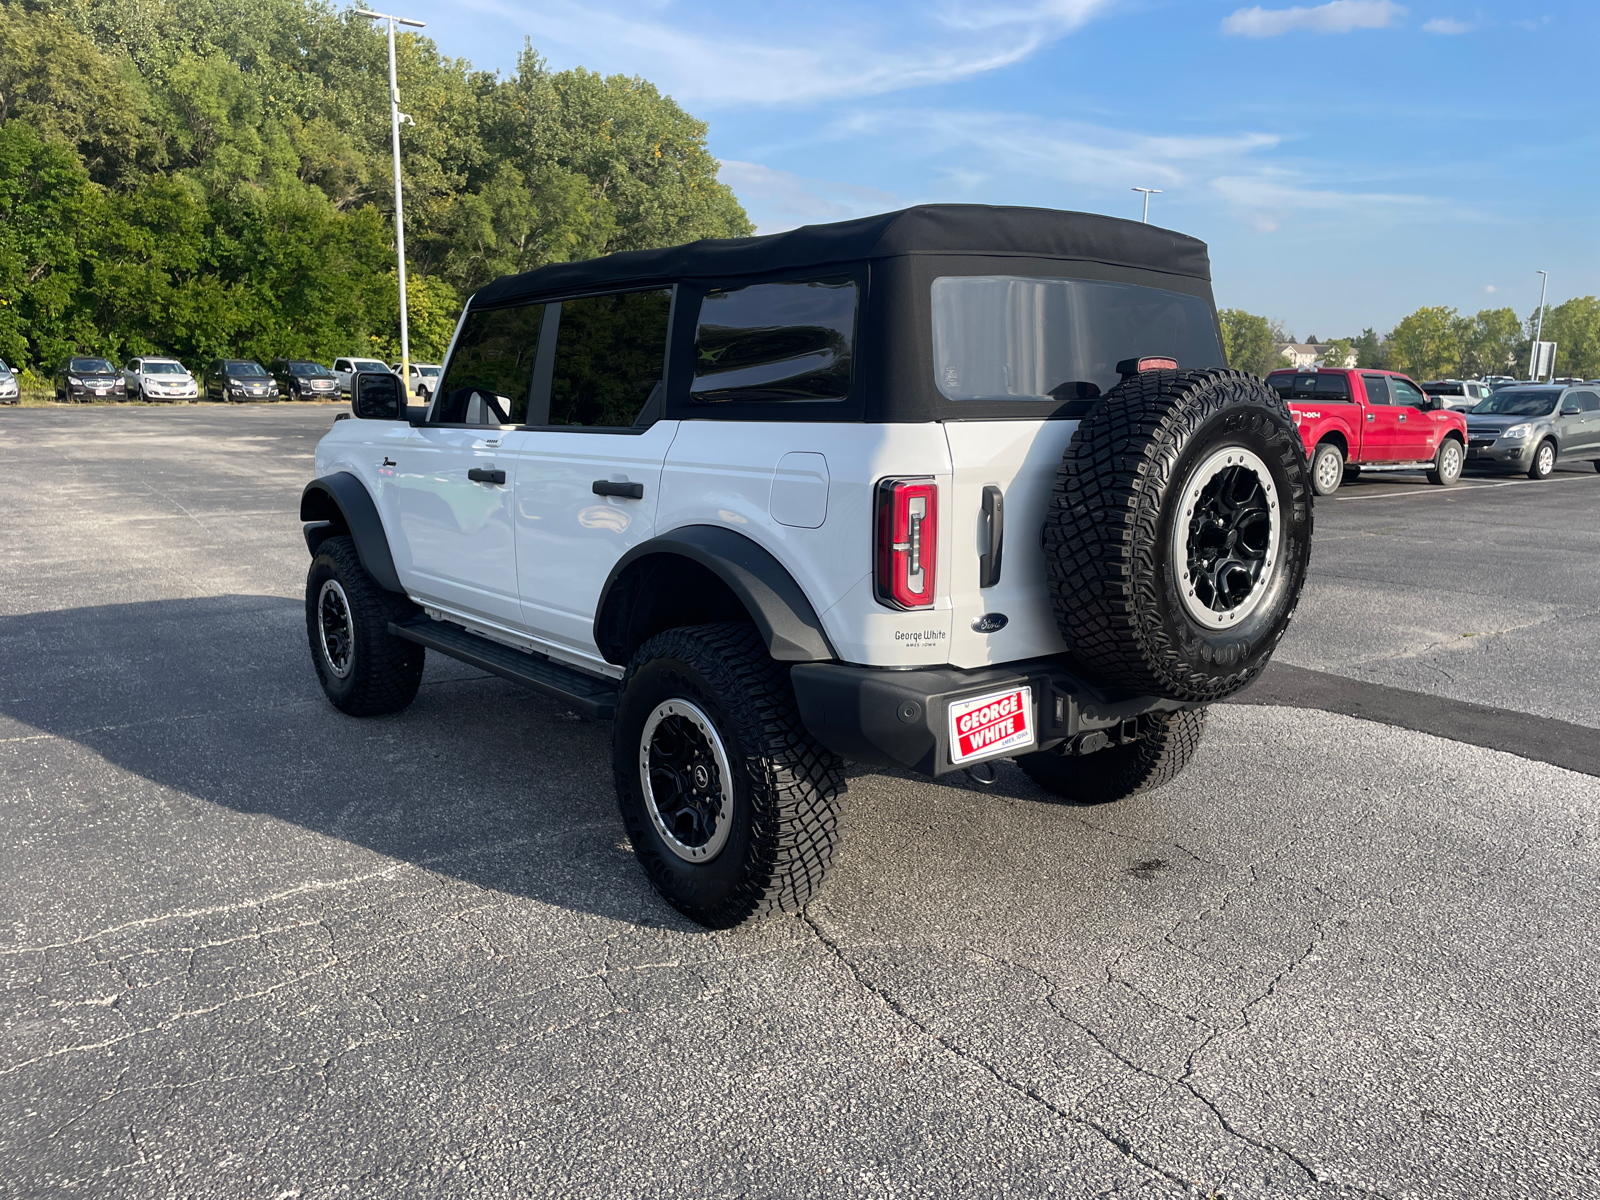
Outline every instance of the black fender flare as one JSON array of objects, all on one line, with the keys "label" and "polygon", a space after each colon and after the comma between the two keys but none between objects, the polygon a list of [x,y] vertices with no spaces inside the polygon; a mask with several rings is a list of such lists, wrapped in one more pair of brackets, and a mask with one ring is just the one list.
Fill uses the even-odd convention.
[{"label": "black fender flare", "polygon": [[626,552],[612,569],[601,592],[594,623],[596,643],[606,653],[603,637],[615,584],[631,566],[651,556],[676,556],[701,565],[721,579],[749,613],[774,659],[786,662],[826,662],[837,658],[814,607],[792,574],[767,550],[748,537],[720,526],[691,524],[647,540]]},{"label": "black fender flare", "polygon": [[376,504],[359,478],[350,472],[338,472],[312,480],[303,491],[300,507],[300,520],[308,522],[305,533],[308,548],[314,556],[321,542],[329,536],[347,532],[353,539],[362,565],[380,587],[391,592],[404,593]]}]

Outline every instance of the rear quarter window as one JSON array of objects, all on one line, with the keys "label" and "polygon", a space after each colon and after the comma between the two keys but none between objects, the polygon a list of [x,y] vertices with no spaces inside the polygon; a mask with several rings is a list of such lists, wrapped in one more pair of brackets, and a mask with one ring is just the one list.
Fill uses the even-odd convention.
[{"label": "rear quarter window", "polygon": [[701,300],[694,341],[695,371],[689,392],[696,403],[815,401],[840,401],[849,396],[853,381],[859,289],[853,278],[836,277],[763,283],[737,288],[708,290]]}]

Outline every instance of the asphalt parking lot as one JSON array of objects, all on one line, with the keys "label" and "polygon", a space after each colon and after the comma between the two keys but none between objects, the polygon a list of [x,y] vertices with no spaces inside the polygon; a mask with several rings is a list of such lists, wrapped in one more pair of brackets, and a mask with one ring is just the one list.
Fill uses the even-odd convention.
[{"label": "asphalt parking lot", "polygon": [[[606,765],[608,728],[449,660],[432,659],[418,702],[397,716],[355,722],[326,705],[307,663],[301,594],[307,561],[295,507],[331,407],[0,410],[0,800],[2,804],[0,1194],[18,1196],[689,1196],[1592,1197],[1600,1194],[1600,925],[1600,777],[1555,765],[1600,748],[1600,476],[1587,463],[1540,484],[1493,479],[1434,489],[1418,475],[1375,475],[1318,504],[1313,577],[1270,689],[1214,709],[1200,758],[1173,786],[1103,810],[1061,805],[1008,766],[992,791],[855,769],[837,870],[806,916],[707,934],[656,901],[627,851]],[[1339,690],[1386,710],[1367,721],[1318,698]]]}]

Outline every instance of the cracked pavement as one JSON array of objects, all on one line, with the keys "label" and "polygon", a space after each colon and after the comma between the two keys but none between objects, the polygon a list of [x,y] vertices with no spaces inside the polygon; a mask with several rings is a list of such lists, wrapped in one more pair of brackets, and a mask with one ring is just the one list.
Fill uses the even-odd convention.
[{"label": "cracked pavement", "polygon": [[[8,832],[0,907],[0,1196],[660,1196],[1589,1197],[1600,1194],[1599,785],[1593,777],[1451,741],[1307,709],[1216,706],[1197,762],[1169,788],[1100,810],[1058,804],[1008,764],[992,789],[853,768],[838,867],[808,913],[719,934],[695,929],[654,898],[629,854],[608,779],[608,728],[451,661],[432,658],[418,702],[394,717],[355,722],[325,704],[306,661],[297,498],[331,407],[0,410],[0,486],[10,518],[0,554],[0,785]],[[1562,473],[1557,488],[1418,493],[1406,479],[1381,480],[1361,503],[1319,505],[1315,579],[1283,656],[1302,665],[1600,726],[1577,639],[1596,608],[1600,476]],[[1460,650],[1461,626],[1511,631]]]}]

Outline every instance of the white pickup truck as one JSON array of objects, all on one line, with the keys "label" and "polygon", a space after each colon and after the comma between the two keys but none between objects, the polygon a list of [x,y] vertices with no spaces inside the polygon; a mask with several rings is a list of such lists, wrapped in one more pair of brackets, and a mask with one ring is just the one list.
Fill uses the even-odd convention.
[{"label": "white pickup truck", "polygon": [[1042,787],[1081,803],[1107,802],[1171,780],[1196,752],[1207,704],[1240,690],[1263,668],[1286,629],[1305,578],[1313,521],[1307,459],[1286,403],[1259,379],[1224,367],[1203,243],[1141,223],[1050,210],[934,205],[827,226],[553,265],[488,285],[467,303],[430,405],[411,409],[394,374],[355,373],[354,414],[323,437],[301,509],[312,559],[305,595],[311,658],[329,700],[352,716],[398,711],[416,695],[427,649],[463,659],[614,723],[612,769],[631,845],[660,894],[693,919],[715,927],[806,904],[832,861],[845,759],[937,776],[1012,758]]}]

